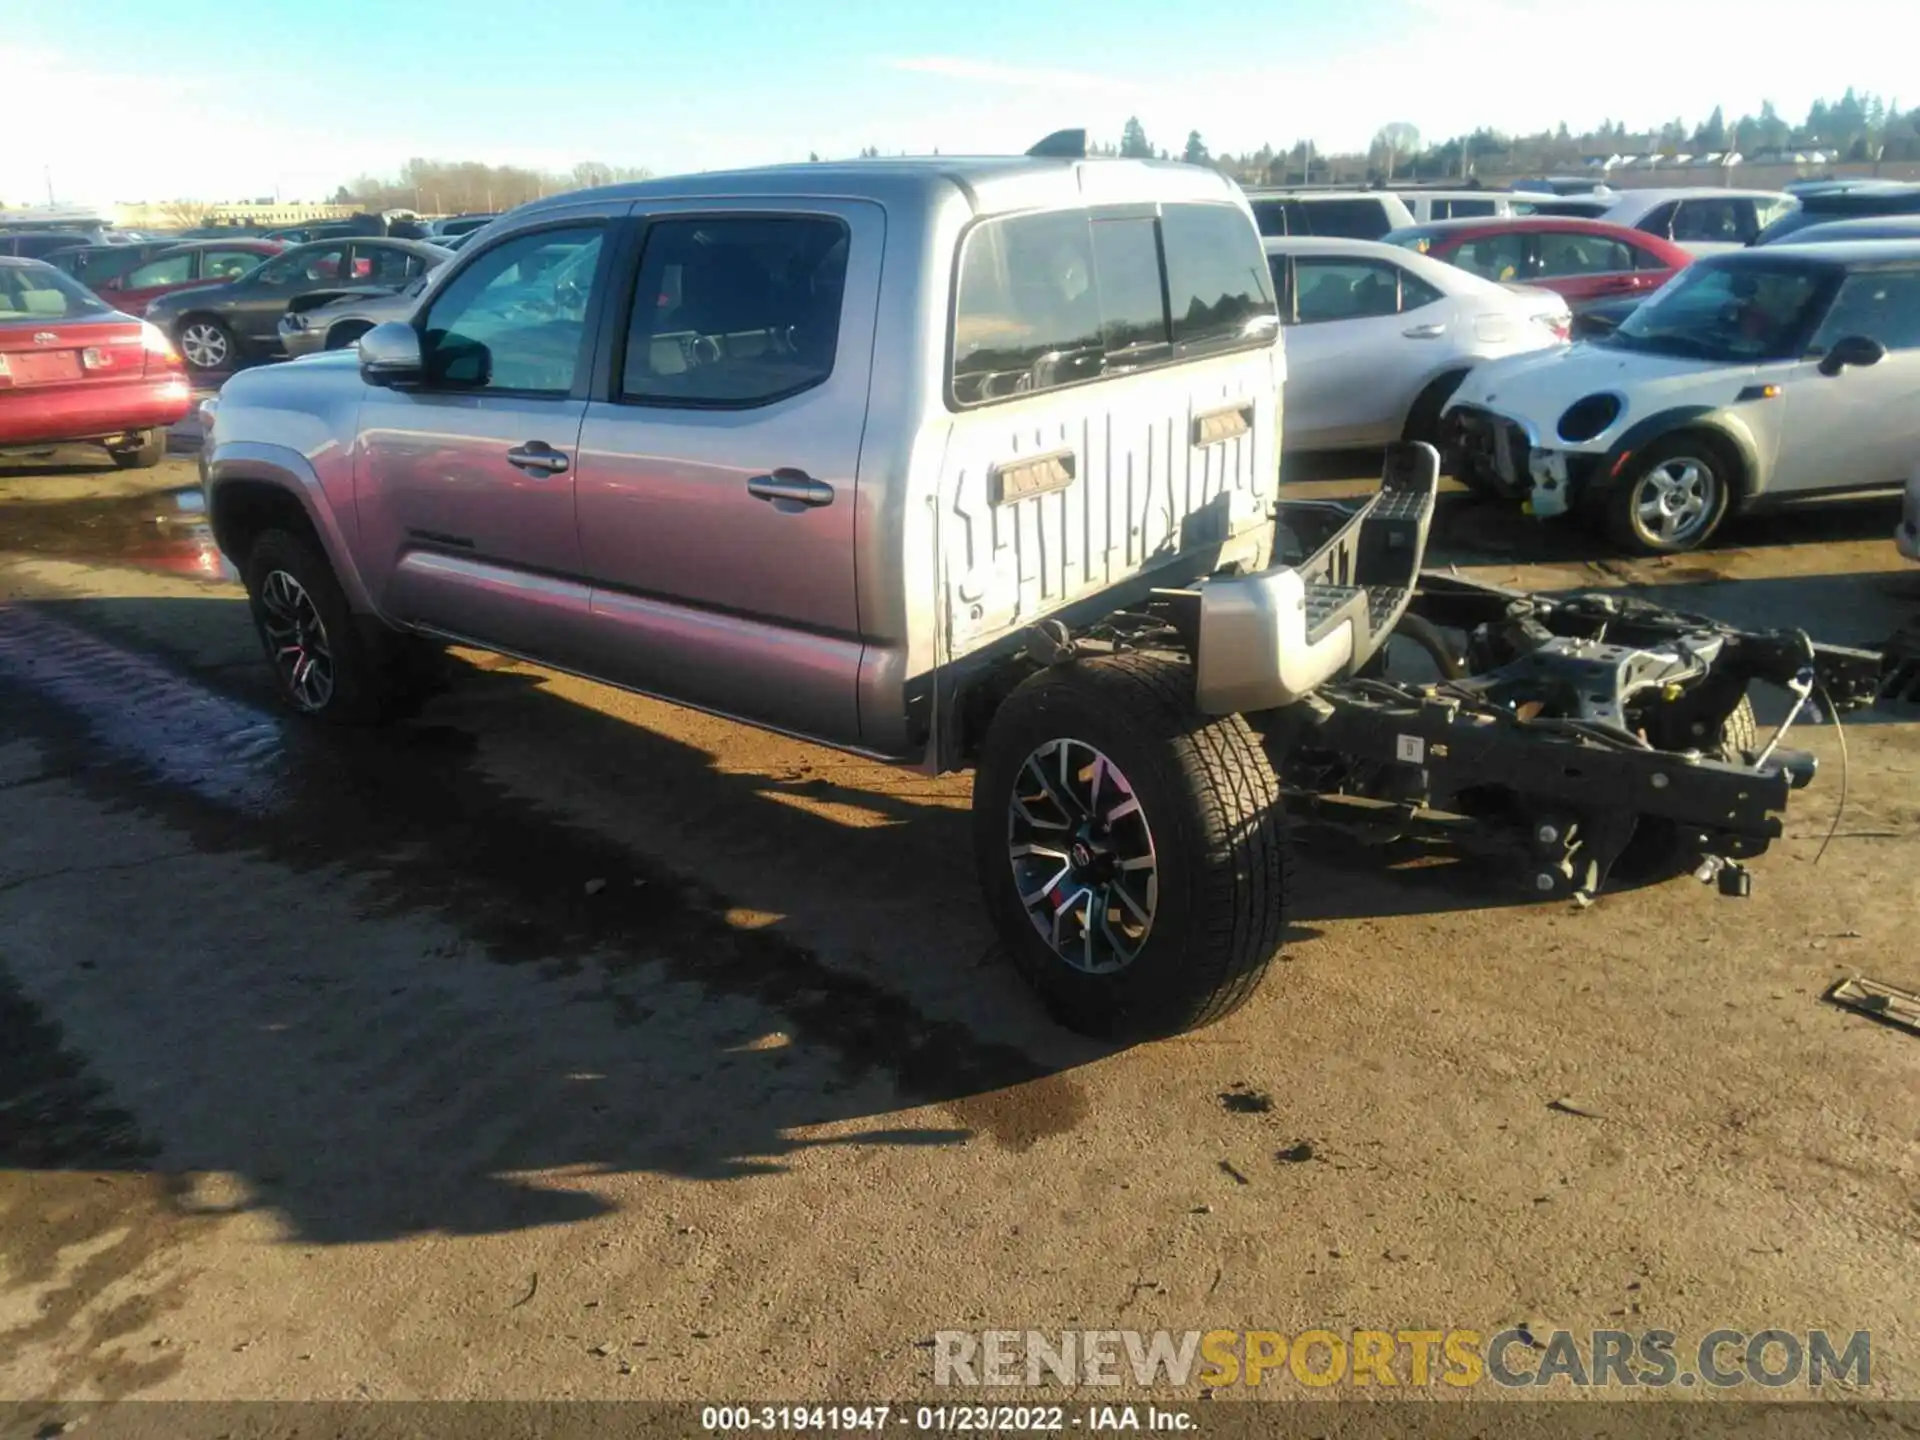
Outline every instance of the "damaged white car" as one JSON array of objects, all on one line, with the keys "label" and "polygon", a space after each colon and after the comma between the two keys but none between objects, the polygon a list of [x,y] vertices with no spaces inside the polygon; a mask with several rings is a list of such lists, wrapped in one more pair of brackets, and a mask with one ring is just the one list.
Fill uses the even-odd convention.
[{"label": "damaged white car", "polygon": [[1655,554],[1689,551],[1708,541],[1730,513],[1835,493],[1898,488],[1920,443],[1920,242],[1882,241],[1732,252],[1703,259],[1677,276],[1608,334],[1562,350],[1484,364],[1458,389],[1443,418],[1443,436],[1462,481],[1484,492],[1523,502],[1538,517],[1570,515],[1590,523],[1628,552]]}]

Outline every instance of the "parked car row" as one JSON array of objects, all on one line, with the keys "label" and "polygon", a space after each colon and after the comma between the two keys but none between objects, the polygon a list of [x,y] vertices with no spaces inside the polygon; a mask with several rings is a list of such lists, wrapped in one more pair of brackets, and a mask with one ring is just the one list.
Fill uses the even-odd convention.
[{"label": "parked car row", "polygon": [[[191,281],[166,289],[145,302],[145,315],[176,341],[192,371],[203,376],[224,371],[235,365],[281,353],[280,322],[292,302],[323,295],[386,293],[405,287],[451,256],[444,248],[417,241],[362,237],[347,240],[321,241],[290,247],[218,283]],[[216,250],[197,251],[202,266]]]}]

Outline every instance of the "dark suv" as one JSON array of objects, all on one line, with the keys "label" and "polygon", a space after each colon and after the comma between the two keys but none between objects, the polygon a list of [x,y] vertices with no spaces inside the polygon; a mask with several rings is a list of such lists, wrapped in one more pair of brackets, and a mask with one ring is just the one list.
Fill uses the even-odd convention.
[{"label": "dark suv", "polygon": [[1920,214],[1920,185],[1888,181],[1849,189],[1801,194],[1799,204],[1766,226],[1751,243],[1755,245],[1766,245],[1811,226],[1837,220]]}]

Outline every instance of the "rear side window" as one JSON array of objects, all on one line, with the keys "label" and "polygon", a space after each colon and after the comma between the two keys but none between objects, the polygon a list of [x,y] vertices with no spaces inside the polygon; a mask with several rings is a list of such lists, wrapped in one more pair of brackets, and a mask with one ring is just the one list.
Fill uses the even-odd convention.
[{"label": "rear side window", "polygon": [[1319,236],[1375,240],[1387,234],[1392,228],[1384,206],[1377,200],[1363,198],[1317,200],[1302,202],[1301,206],[1312,234]]},{"label": "rear side window", "polygon": [[830,376],[836,354],[848,255],[848,231],[841,221],[823,216],[745,216],[659,221],[649,227],[638,276],[622,374],[621,397],[626,400],[694,408],[730,408],[767,404],[818,385]]},{"label": "rear side window", "polygon": [[1861,335],[1877,340],[1891,350],[1920,349],[1920,270],[1862,272],[1849,275],[1843,282],[1809,349],[1822,354],[1838,340]]},{"label": "rear side window", "polygon": [[1164,240],[1173,337],[1185,355],[1204,349],[1228,349],[1247,342],[1250,326],[1266,335],[1259,323],[1275,314],[1275,298],[1265,254],[1238,211],[1225,206],[1173,205],[1164,209],[1160,223]]},{"label": "rear side window", "polygon": [[1253,200],[1251,206],[1259,233],[1264,237],[1284,237],[1288,234],[1287,209],[1285,202],[1278,200]]},{"label": "rear side window", "polygon": [[1497,205],[1492,199],[1457,199],[1445,202],[1448,215],[1452,218],[1473,218],[1490,217],[1497,214]]},{"label": "rear side window", "polygon": [[989,220],[976,226],[965,239],[959,270],[953,341],[952,401],[965,407],[1048,390],[1155,363],[1271,342],[1276,317],[1271,286],[1257,236],[1242,213],[1228,206],[1167,206],[1160,217],[1097,218],[1085,211],[1044,212]]},{"label": "rear side window", "polygon": [[1452,264],[1484,279],[1497,282],[1519,280],[1528,270],[1528,237],[1523,233],[1516,232],[1482,237],[1463,242],[1446,257]]},{"label": "rear side window", "polygon": [[263,257],[256,253],[245,251],[208,251],[203,254],[202,273],[204,277],[230,279],[243,275],[262,263]]}]

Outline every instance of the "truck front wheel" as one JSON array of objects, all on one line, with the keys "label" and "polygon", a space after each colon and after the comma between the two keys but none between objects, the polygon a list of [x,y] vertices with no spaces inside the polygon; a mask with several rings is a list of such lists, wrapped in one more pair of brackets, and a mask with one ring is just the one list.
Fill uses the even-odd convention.
[{"label": "truck front wheel", "polygon": [[408,685],[396,659],[403,639],[397,635],[383,643],[353,614],[325,556],[311,540],[286,530],[268,529],[259,535],[248,552],[244,575],[252,615],[283,700],[294,710],[318,720],[341,724],[368,724],[395,717],[416,701],[416,687]]},{"label": "truck front wheel", "polygon": [[1207,717],[1193,708],[1191,667],[1178,659],[1129,653],[1052,667],[1027,680],[1000,706],[986,736],[972,798],[976,861],[990,914],[1011,959],[1062,1025],[1082,1033],[1115,1040],[1145,1039],[1205,1026],[1234,1011],[1251,996],[1282,940],[1286,874],[1277,780],[1257,736],[1241,716]]}]

